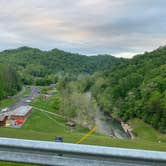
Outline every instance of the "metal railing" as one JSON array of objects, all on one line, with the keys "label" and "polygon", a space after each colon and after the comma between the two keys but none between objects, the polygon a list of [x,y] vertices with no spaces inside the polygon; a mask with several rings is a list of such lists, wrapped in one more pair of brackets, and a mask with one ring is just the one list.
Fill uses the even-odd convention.
[{"label": "metal railing", "polygon": [[18,139],[4,138],[0,138],[0,160],[3,161],[22,162],[27,163],[31,163],[43,165],[61,165],[68,166],[66,165],[75,166],[115,166],[145,166],[153,165],[156,166],[166,166],[166,152],[151,151],[130,149],[118,148],[106,147],[102,146],[80,145],[67,143],[63,143],[44,141],[38,141]]}]

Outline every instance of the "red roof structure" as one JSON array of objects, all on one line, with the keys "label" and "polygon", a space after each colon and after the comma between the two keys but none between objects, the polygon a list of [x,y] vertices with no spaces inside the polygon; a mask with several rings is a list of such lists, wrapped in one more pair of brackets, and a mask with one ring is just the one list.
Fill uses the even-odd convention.
[{"label": "red roof structure", "polygon": [[18,119],[14,121],[20,124],[24,123],[24,120],[20,119]]}]

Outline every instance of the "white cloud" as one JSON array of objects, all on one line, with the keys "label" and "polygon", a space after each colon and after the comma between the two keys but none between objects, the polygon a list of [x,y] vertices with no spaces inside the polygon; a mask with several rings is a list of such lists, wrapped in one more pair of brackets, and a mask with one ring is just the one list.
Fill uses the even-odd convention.
[{"label": "white cloud", "polygon": [[137,52],[138,53],[134,52],[122,52],[124,53],[114,54],[114,56],[119,57],[131,58],[136,55],[141,54]]},{"label": "white cloud", "polygon": [[9,0],[0,0],[0,49],[2,50],[8,48],[18,47],[24,45],[41,48],[42,49],[51,49],[56,47],[64,50],[88,54],[92,54],[109,53],[118,56],[128,57],[138,52],[142,52],[154,49],[161,45],[165,45],[166,39],[166,13],[165,9],[166,1],[162,0],[145,0],[147,1],[139,0],[93,0],[53,0],[12,0],[9,4]]}]

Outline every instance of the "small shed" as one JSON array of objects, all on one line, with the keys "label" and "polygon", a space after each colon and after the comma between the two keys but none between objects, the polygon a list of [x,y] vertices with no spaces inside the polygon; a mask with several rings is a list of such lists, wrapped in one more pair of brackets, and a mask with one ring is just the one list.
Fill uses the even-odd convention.
[{"label": "small shed", "polygon": [[17,108],[11,113],[11,117],[9,117],[13,120],[25,120],[30,114],[32,110],[32,107],[30,106],[22,106]]}]

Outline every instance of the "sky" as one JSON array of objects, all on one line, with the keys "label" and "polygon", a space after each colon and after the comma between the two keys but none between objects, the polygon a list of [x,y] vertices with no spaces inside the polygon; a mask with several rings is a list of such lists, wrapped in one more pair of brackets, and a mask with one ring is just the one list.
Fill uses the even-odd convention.
[{"label": "sky", "polygon": [[76,53],[91,55],[98,54],[110,54],[119,57],[124,57],[129,58],[136,54],[142,53],[146,51],[150,51],[166,44],[166,0],[0,0],[0,50],[2,50],[24,46],[28,46],[42,49],[43,50],[49,50],[56,48]]}]

